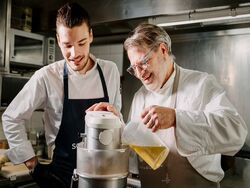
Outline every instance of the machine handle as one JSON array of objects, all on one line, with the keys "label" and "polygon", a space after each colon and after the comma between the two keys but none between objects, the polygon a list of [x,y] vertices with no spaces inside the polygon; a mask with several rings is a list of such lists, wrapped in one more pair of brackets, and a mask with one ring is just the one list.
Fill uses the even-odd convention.
[{"label": "machine handle", "polygon": [[79,187],[74,185],[77,183],[78,184],[79,177],[76,172],[76,169],[74,169],[73,174],[71,180],[70,188]]}]

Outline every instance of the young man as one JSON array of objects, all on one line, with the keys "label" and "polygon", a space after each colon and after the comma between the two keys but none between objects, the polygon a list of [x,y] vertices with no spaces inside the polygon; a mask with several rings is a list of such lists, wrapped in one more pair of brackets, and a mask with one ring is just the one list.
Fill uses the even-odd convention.
[{"label": "young man", "polygon": [[[25,163],[30,170],[34,170],[33,176],[40,187],[52,187],[69,188],[74,167],[76,169],[76,144],[81,141],[80,134],[84,132],[84,124],[85,110],[94,104],[100,102],[105,102],[119,111],[121,109],[120,78],[118,70],[116,66],[113,62],[97,59],[90,53],[90,45],[93,40],[93,35],[90,24],[88,14],[82,7],[75,3],[67,3],[58,10],[56,22],[58,43],[64,59],[44,67],[37,71],[35,73],[21,91],[7,108],[2,117],[4,131],[9,143],[10,148],[7,153],[9,158],[14,164]],[[49,165],[43,165],[39,164],[30,142],[27,138],[24,122],[29,119],[34,111],[39,108],[44,109],[44,125],[46,141],[48,145],[55,145],[52,163]]]}]

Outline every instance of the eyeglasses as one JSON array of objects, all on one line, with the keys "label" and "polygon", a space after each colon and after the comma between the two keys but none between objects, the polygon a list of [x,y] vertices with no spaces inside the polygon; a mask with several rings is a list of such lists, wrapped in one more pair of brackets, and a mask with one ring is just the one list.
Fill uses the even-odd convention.
[{"label": "eyeglasses", "polygon": [[145,70],[147,69],[149,65],[149,60],[152,58],[150,57],[155,47],[154,45],[146,54],[142,59],[143,60],[139,61],[141,62],[134,65],[130,65],[127,69],[127,73],[128,71],[131,75],[136,76],[136,72],[138,69],[139,68]]}]

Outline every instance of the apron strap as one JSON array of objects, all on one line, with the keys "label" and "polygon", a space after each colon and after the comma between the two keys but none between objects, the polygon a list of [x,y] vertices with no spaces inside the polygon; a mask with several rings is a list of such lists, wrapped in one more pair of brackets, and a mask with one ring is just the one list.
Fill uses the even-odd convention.
[{"label": "apron strap", "polygon": [[174,63],[176,74],[174,80],[172,93],[171,98],[170,105],[172,108],[176,108],[177,95],[177,91],[178,87],[180,74],[180,70],[179,66],[175,63]]},{"label": "apron strap", "polygon": [[104,97],[108,99],[109,102],[109,98],[107,90],[106,83],[104,78],[103,73],[98,63],[97,64],[97,68],[99,73],[103,88],[104,93]]},{"label": "apron strap", "polygon": [[65,94],[64,98],[67,99],[68,99],[68,71],[66,63],[66,62],[65,60],[64,67],[63,79],[64,83],[64,96]]}]

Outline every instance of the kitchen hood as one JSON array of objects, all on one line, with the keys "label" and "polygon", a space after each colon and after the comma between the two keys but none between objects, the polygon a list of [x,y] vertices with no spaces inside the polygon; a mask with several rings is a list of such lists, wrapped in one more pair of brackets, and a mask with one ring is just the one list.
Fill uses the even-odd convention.
[{"label": "kitchen hood", "polygon": [[156,24],[159,26],[165,27],[181,25],[200,23],[203,26],[209,25],[224,24],[246,23],[250,22],[250,6],[245,6],[247,7],[240,7],[234,8],[226,7],[225,9],[219,10],[207,10],[203,11],[195,10],[186,14],[177,15],[161,16],[157,16],[149,19],[149,22]]},{"label": "kitchen hood", "polygon": [[176,30],[186,28],[188,24],[193,28],[217,25],[221,25],[250,24],[250,0],[205,0],[201,1],[197,0],[140,0],[135,1],[131,0],[115,0],[105,1],[98,0],[94,1],[79,1],[83,6],[87,7],[91,16],[93,25],[93,29],[96,36],[104,36],[118,34],[126,34],[138,25],[139,23],[144,22],[153,23],[163,27]]},{"label": "kitchen hood", "polygon": [[109,36],[113,35],[126,34],[137,26],[140,22],[148,22],[158,24],[163,24],[168,27],[176,29],[181,28],[175,26],[188,25],[193,25],[197,27],[214,24],[234,24],[249,23],[250,5],[250,0],[172,0],[104,0],[96,0],[92,1],[86,0],[72,0],[68,1],[64,0],[44,1],[40,0],[36,1],[28,0],[14,0],[11,2],[16,5],[33,7],[38,12],[33,10],[34,14],[39,12],[38,17],[40,16],[40,28],[44,31],[55,31],[55,18],[57,9],[66,2],[77,2],[83,6],[88,11],[90,15],[94,33],[95,36]]}]

